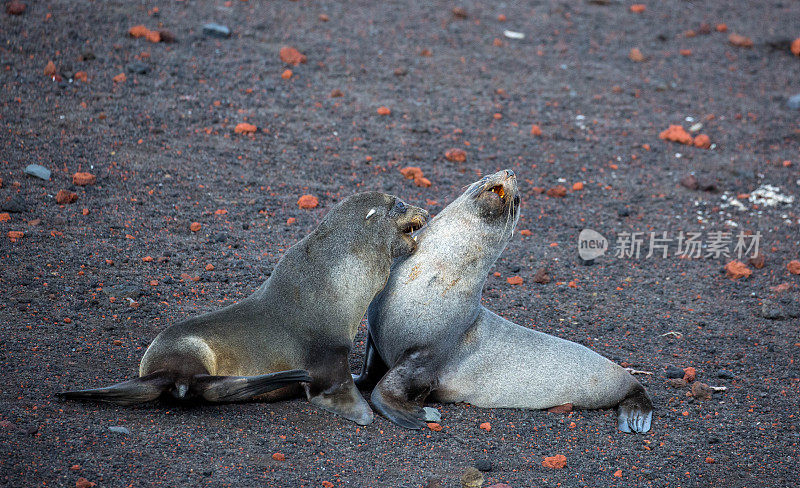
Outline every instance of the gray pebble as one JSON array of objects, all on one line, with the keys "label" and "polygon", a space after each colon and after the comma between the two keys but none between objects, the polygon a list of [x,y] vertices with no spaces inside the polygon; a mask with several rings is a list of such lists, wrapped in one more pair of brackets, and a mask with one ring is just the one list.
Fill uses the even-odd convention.
[{"label": "gray pebble", "polygon": [[423,407],[424,413],[424,418],[425,422],[437,422],[441,421],[441,413],[437,409],[430,407]]},{"label": "gray pebble", "polygon": [[51,178],[51,171],[43,166],[36,164],[30,164],[25,168],[24,172],[27,174],[41,179],[47,181]]},{"label": "gray pebble", "polygon": [[665,373],[667,378],[683,378],[683,377],[685,373],[683,369],[679,368],[676,367],[672,365],[668,365]]},{"label": "gray pebble", "polygon": [[220,24],[214,23],[208,23],[203,26],[203,34],[210,37],[223,38],[229,38],[231,34],[230,29],[226,26]]},{"label": "gray pebble", "polygon": [[132,73],[137,74],[141,74],[143,75],[148,73],[152,69],[150,64],[139,61],[137,61],[132,63],[127,66],[127,70]]},{"label": "gray pebble", "polygon": [[722,370],[718,371],[717,376],[718,378],[725,379],[733,379],[735,376],[733,372],[726,370]]},{"label": "gray pebble", "polygon": [[4,201],[0,202],[0,210],[11,213],[24,213],[27,209],[27,204],[25,200],[19,195],[15,193],[8,201]]},{"label": "gray pebble", "polygon": [[107,429],[112,432],[126,435],[130,435],[131,434],[130,430],[125,427],[121,426],[111,426]]},{"label": "gray pebble", "polygon": [[792,96],[788,99],[787,104],[788,108],[796,110],[800,110],[800,93],[797,94]]}]

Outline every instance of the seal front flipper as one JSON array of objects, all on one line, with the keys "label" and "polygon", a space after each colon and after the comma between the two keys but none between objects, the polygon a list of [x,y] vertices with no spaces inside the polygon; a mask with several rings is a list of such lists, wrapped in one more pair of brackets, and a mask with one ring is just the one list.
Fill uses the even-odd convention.
[{"label": "seal front flipper", "polygon": [[197,375],[193,377],[191,389],[208,401],[215,402],[230,402],[250,400],[254,397],[296,382],[309,382],[313,380],[307,371],[297,369],[255,376],[223,376]]},{"label": "seal front flipper", "polygon": [[155,400],[174,385],[171,373],[166,371],[158,371],[151,374],[123,382],[107,387],[58,393],[59,398],[73,400],[89,400],[113,403],[123,406],[144,403]]},{"label": "seal front flipper", "polygon": [[620,431],[628,433],[639,433],[643,434],[649,431],[651,427],[653,406],[651,401],[642,385],[636,382],[632,387],[625,399],[618,405],[618,427]]},{"label": "seal front flipper", "polygon": [[434,372],[436,367],[431,361],[430,353],[423,351],[411,351],[403,354],[398,362],[380,381],[372,392],[371,399],[374,406],[380,413],[395,423],[405,428],[412,429],[421,429],[425,427],[425,421],[426,413],[422,407],[423,402],[433,388],[435,376]]},{"label": "seal front flipper", "polygon": [[375,347],[371,334],[368,331],[364,360],[361,373],[358,375],[353,375],[353,379],[356,386],[360,389],[367,389],[372,387],[388,372],[388,367],[380,356]]},{"label": "seal front flipper", "polygon": [[374,419],[374,415],[371,408],[361,395],[352,380],[348,379],[347,381],[314,395],[310,391],[309,386],[306,386],[306,392],[309,400],[312,404],[338,415],[355,422],[360,425],[369,425]]}]

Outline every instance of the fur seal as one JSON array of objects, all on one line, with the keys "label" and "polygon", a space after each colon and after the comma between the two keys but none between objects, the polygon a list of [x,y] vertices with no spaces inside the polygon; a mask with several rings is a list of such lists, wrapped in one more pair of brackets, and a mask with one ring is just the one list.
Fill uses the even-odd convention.
[{"label": "fur seal", "polygon": [[213,402],[245,400],[293,383],[294,387],[271,392],[270,400],[302,394],[297,382],[302,382],[307,397],[313,404],[363,425],[372,422],[373,413],[354,385],[348,363],[352,342],[369,304],[387,282],[392,261],[415,251],[417,242],[410,235],[425,224],[429,215],[424,209],[407,205],[397,197],[376,192],[355,194],[343,200],[326,215],[317,228],[287,251],[271,275],[252,295],[233,305],[179,322],[162,331],[147,349],[140,363],[139,378],[104,388],[61,393],[67,399],[87,399],[129,404],[151,401],[167,393],[178,399],[202,399]]},{"label": "fur seal", "polygon": [[475,182],[416,235],[418,248],[414,254],[395,262],[387,285],[368,308],[368,335],[364,366],[356,381],[361,388],[377,383],[371,395],[373,407],[399,425],[412,429],[423,428],[425,415],[421,407],[427,396],[442,402],[466,402],[479,407],[543,409],[568,403],[580,408],[592,409],[618,407],[618,427],[625,432],[648,432],[652,416],[652,403],[642,385],[620,366],[581,345],[515,324],[484,308],[480,303],[482,290],[490,269],[511,238],[519,216],[520,201],[515,175],[511,170],[504,170]]}]

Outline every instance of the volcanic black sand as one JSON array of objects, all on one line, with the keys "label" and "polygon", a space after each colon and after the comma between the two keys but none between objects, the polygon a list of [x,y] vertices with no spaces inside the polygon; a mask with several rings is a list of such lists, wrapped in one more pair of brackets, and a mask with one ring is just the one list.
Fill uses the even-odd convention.
[{"label": "volcanic black sand", "polygon": [[[434,2],[226,1],[29,1],[21,16],[0,11],[2,103],[0,218],[0,483],[9,486],[254,486],[457,487],[466,467],[486,468],[485,486],[504,482],[512,487],[599,486],[707,487],[790,486],[797,482],[800,375],[798,276],[789,271],[799,254],[800,114],[788,100],[800,91],[800,58],[790,52],[790,42],[800,36],[800,1],[649,1],[637,12],[628,1]],[[524,207],[517,232],[487,281],[483,303],[511,321],[575,341],[638,371],[656,406],[652,430],[644,436],[618,433],[614,411],[551,412],[477,409],[468,405],[440,405],[442,430],[406,431],[380,417],[363,428],[313,407],[305,400],[192,407],[164,403],[134,408],[58,401],[53,394],[64,389],[105,385],[135,376],[144,349],[160,330],[180,319],[240,300],[265,280],[285,249],[307,234],[338,200],[360,190],[385,190],[436,213],[482,174],[511,167],[519,177]],[[730,233],[730,256],[676,257],[679,232],[699,232],[707,247],[713,232]],[[612,249],[587,267],[577,258],[578,233],[588,227],[608,238]],[[744,256],[726,272],[739,233],[759,233],[764,267]],[[689,395],[693,384],[667,383],[668,366],[673,377],[692,366],[698,383],[725,388],[704,401]],[[640,258],[613,255],[626,232],[644,232]],[[650,231],[672,239],[666,259],[658,251],[647,259]],[[281,60],[282,47],[294,47],[308,60],[295,66]],[[47,181],[26,174],[28,164],[39,164],[53,172]],[[209,21],[230,27],[228,38],[202,32]],[[353,371],[359,369],[365,334],[362,326],[352,358]],[[400,168],[419,167],[428,181],[405,179]],[[683,125],[669,134],[706,149],[659,138],[670,125]],[[544,457],[566,456],[563,469],[544,467]],[[319,199],[316,209],[299,208],[303,194]],[[77,172],[95,175],[92,185],[75,184]],[[542,268],[549,270],[550,283],[533,281]],[[757,191],[764,184],[776,188],[763,200]]]}]

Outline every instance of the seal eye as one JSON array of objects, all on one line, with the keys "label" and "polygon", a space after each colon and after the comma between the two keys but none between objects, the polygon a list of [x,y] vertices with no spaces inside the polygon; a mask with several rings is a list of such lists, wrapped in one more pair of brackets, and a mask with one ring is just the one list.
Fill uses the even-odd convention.
[{"label": "seal eye", "polygon": [[399,200],[398,200],[396,204],[395,203],[394,211],[398,213],[402,214],[406,213],[407,209],[406,205],[403,201]]}]

